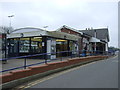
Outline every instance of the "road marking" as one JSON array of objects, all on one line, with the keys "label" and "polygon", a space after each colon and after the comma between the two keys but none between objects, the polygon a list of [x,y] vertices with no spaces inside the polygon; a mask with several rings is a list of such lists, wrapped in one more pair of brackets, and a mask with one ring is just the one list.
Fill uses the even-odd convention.
[{"label": "road marking", "polygon": [[22,90],[26,89],[24,88],[29,88],[35,85],[43,82],[56,77],[64,74],[78,69],[82,67],[84,67],[95,63],[97,62],[92,62],[81,66],[75,67],[74,68],[63,71],[56,73],[53,74],[40,79],[32,82],[18,87],[19,88]]}]

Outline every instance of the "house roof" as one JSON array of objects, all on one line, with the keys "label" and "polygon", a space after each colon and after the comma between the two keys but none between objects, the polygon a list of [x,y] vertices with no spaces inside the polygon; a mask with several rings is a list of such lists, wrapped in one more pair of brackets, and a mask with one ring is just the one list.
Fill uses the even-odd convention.
[{"label": "house roof", "polygon": [[82,35],[84,34],[76,29],[69,27],[65,25],[63,25],[63,26],[57,29],[56,31],[60,31],[62,28],[66,28],[78,33]]},{"label": "house roof", "polygon": [[101,40],[106,41],[106,39],[107,39],[109,43],[109,35],[108,28],[100,28],[102,29],[98,29],[86,30],[79,30],[79,31],[87,34],[93,37],[95,37],[95,30],[96,32],[96,38],[100,39]]}]

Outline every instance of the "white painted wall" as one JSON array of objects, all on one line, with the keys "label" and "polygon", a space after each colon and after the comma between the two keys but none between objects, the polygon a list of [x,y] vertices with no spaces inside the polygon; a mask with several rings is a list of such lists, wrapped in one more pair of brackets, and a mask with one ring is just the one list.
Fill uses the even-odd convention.
[{"label": "white painted wall", "polygon": [[108,51],[108,43],[106,43],[105,46],[105,51]]},{"label": "white painted wall", "polygon": [[51,40],[47,40],[47,53],[51,53]]},{"label": "white painted wall", "polygon": [[100,40],[94,37],[91,37],[89,41],[90,42],[102,42]]},{"label": "white painted wall", "polygon": [[90,43],[89,46],[89,51],[93,51],[92,47],[92,43]]},{"label": "white painted wall", "polygon": [[78,51],[78,44],[77,43],[73,43],[74,45],[72,46],[75,46],[71,49],[75,52],[72,52],[72,54],[76,54],[79,53],[75,51]]}]

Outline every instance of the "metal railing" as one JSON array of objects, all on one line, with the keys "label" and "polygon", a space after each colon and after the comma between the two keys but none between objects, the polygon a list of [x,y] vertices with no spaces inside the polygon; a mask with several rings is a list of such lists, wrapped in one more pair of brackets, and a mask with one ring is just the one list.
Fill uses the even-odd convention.
[{"label": "metal railing", "polygon": [[[47,63],[52,61],[57,60],[63,61],[63,58],[69,57],[67,58],[79,57],[83,57],[97,55],[112,55],[108,52],[104,51],[105,52],[101,51],[88,51],[84,50],[82,51],[65,51],[50,53],[44,53],[40,54],[28,55],[24,56],[14,57],[8,58],[0,59],[0,61],[5,62],[9,61],[7,60],[18,59],[22,59],[20,58],[24,59],[24,62],[22,66],[20,66],[12,68],[7,69],[0,71],[0,73],[1,73],[13,70],[18,69],[23,69],[21,68],[26,69],[28,67],[36,65],[44,64],[48,64]],[[27,64],[27,59],[31,58],[32,57],[33,58],[34,57],[38,56],[36,57],[42,57],[43,55],[43,60],[45,60],[37,63],[31,64]],[[56,55],[60,54],[60,57],[56,57],[57,58],[51,59],[52,54],[53,55],[54,55],[58,56]]]}]

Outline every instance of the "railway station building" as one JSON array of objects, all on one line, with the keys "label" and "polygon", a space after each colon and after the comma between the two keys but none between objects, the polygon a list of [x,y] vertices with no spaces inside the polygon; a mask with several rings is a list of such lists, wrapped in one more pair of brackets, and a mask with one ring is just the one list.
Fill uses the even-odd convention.
[{"label": "railway station building", "polygon": [[[6,47],[7,57],[12,57],[30,55],[46,53],[50,53],[45,57],[52,59],[54,59],[57,57],[64,57],[77,54],[82,54],[82,51],[85,50],[87,51],[87,55],[90,55],[90,53],[96,53],[97,50],[97,53],[102,53],[108,50],[108,46],[109,38],[108,28],[104,29],[81,30],[77,30],[73,28],[69,27],[65,25],[61,26],[63,27],[58,28],[58,29],[53,31],[49,31],[38,28],[28,27],[16,29],[11,33],[9,34],[7,34],[7,40]],[[55,52],[60,52],[62,51],[70,51],[69,53],[67,52],[61,53],[57,53]],[[45,58],[43,57],[37,57],[40,58]],[[100,33],[103,32],[104,32],[104,34]],[[77,51],[79,52],[76,52]]]},{"label": "railway station building", "polygon": [[[60,30],[52,31],[48,31],[37,28],[33,28],[29,27],[28,28],[24,28],[16,29],[15,31],[8,35],[7,39],[8,45],[8,56],[10,57],[17,56],[28,55],[44,53],[54,53],[51,55],[52,54],[47,55],[47,58],[49,58],[53,59],[57,57],[66,56],[67,56],[68,53],[62,53],[62,55],[59,53],[56,54],[55,52],[68,51],[74,51],[79,50],[78,44],[81,42],[78,41],[81,37],[78,35],[71,34],[59,31]],[[74,54],[76,53],[72,53],[70,54]]]},{"label": "railway station building", "polygon": [[102,53],[100,54],[104,53],[103,54],[107,52],[108,52],[108,42],[110,41],[109,37],[109,33],[108,28],[92,29],[94,28],[90,29],[82,30],[79,30],[79,31],[84,33],[92,37],[89,39],[89,46],[91,47],[90,50],[91,51],[95,51],[97,53]]}]

